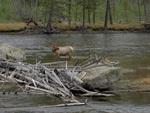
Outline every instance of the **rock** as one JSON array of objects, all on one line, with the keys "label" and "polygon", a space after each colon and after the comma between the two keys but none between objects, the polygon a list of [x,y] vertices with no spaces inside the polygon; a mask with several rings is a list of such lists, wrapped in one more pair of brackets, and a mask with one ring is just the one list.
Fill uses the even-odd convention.
[{"label": "rock", "polygon": [[5,59],[9,60],[7,59],[16,60],[21,60],[25,59],[25,55],[24,51],[19,48],[17,48],[11,45],[5,43],[1,43],[3,44],[0,44],[0,57],[1,59]]},{"label": "rock", "polygon": [[119,79],[119,72],[120,68],[118,67],[102,66],[98,67],[97,67],[85,70],[85,72],[84,73],[80,73],[80,75],[78,75],[84,82],[84,84],[82,84],[86,87],[89,87],[91,89],[95,89],[102,90],[111,89],[113,85],[113,83]]}]

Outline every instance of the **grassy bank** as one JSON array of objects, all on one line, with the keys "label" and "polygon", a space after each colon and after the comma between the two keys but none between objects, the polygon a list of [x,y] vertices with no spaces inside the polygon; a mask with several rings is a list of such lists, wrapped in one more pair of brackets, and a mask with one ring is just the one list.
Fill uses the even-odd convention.
[{"label": "grassy bank", "polygon": [[0,32],[16,32],[24,30],[26,27],[26,25],[25,24],[20,22],[21,23],[0,23]]},{"label": "grassy bank", "polygon": [[[33,33],[35,29],[37,33],[37,27],[33,25],[31,25],[27,26],[25,23],[21,22],[16,22],[14,23],[0,23],[0,32],[16,32],[23,31],[27,29],[32,29],[32,31]],[[143,31],[145,30],[144,26],[141,24],[112,24],[114,25],[109,25],[107,29],[109,30],[116,31]],[[83,30],[83,29],[80,24],[73,24],[70,26],[69,27],[67,23],[56,23],[52,25],[54,26],[53,27],[59,31],[65,32],[66,31],[77,31],[79,32]],[[90,32],[95,31],[103,31],[105,30],[102,23],[98,24],[92,25],[89,25],[87,24],[84,29],[84,31]]]},{"label": "grassy bank", "polygon": [[[134,31],[138,30],[136,31],[140,30],[144,30],[145,28],[143,24],[118,24],[114,23],[113,25],[109,25],[107,29],[110,30],[118,31],[127,30],[129,31],[136,30]],[[64,24],[55,24],[54,26],[59,29],[66,31],[70,31],[68,30],[74,31],[78,31],[82,29],[81,24],[73,24],[73,25],[69,27],[68,24],[64,23],[66,24],[62,23]],[[87,30],[96,31],[100,31],[104,30],[103,23],[98,23],[100,24],[90,25],[87,24],[84,29]]]}]

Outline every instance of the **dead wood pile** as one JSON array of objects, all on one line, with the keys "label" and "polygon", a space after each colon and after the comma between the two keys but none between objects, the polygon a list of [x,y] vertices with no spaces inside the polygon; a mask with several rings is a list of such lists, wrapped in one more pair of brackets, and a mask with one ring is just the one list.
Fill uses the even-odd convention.
[{"label": "dead wood pile", "polygon": [[[93,92],[89,91],[82,87],[82,85],[80,85],[84,82],[76,76],[79,73],[85,69],[95,66],[97,66],[102,65],[98,62],[101,60],[100,58],[95,60],[93,59],[88,60],[84,61],[81,65],[81,63],[73,68],[69,69],[67,66],[67,63],[65,67],[60,69],[52,68],[48,68],[47,65],[39,63],[33,64],[22,63],[22,62],[9,61],[1,59],[0,60],[0,79],[6,80],[17,84],[17,85],[21,86],[26,90],[31,90],[29,89],[36,90],[52,95],[59,97],[65,101],[70,102],[78,102],[73,93],[73,91],[75,91],[82,92],[83,96],[98,95],[102,95],[100,94],[102,93]],[[109,95],[105,94],[101,94],[104,96],[111,96]],[[81,68],[76,68],[79,67]]]}]

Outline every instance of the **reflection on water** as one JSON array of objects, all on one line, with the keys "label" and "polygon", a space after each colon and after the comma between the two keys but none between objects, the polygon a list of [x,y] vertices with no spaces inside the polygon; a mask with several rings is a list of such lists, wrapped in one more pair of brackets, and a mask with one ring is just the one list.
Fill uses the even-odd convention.
[{"label": "reflection on water", "polygon": [[21,93],[17,94],[17,95],[11,92],[9,95],[6,91],[5,95],[1,93],[0,96],[0,108],[7,108],[22,107],[32,107],[37,106],[52,105],[59,104],[61,103],[60,99],[59,99],[55,97],[42,94],[33,94]]},{"label": "reflection on water", "polygon": [[119,103],[126,104],[141,105],[150,105],[150,101],[149,103],[150,97],[150,92],[118,92],[114,95],[116,96],[110,97],[100,97],[92,98],[92,100],[97,101],[112,103],[121,104]]},{"label": "reflection on water", "polygon": [[[56,42],[60,45],[71,45],[75,48],[74,57],[72,61],[76,61],[81,58],[87,57],[91,54],[97,54],[100,56],[104,56],[110,59],[115,60],[120,60],[120,65],[123,71],[123,75],[124,75],[122,79],[130,80],[134,80],[144,78],[150,79],[150,41],[149,34],[145,33],[109,33],[107,34],[103,33],[101,34],[64,34],[42,35],[0,35],[0,43],[8,43],[16,46],[25,50],[27,57],[27,61],[30,62],[40,61],[45,62],[54,61],[59,59],[52,55],[51,50],[51,45]],[[124,113],[124,108],[129,109],[126,113],[149,113],[149,108],[146,107],[150,102],[147,100],[150,100],[150,93],[119,93],[117,96],[109,98],[96,98],[92,100],[97,103],[92,110],[85,110],[85,112],[82,108],[73,110],[74,113],[111,113]],[[56,104],[60,102],[59,101],[44,95],[18,95],[20,96],[12,95],[8,96],[6,95],[0,95],[0,108],[7,107],[12,107],[19,106],[17,107],[30,106],[35,106]],[[21,113],[35,113],[36,110],[26,110],[22,110]],[[126,104],[139,106],[143,105],[145,107],[141,108],[137,108],[132,106],[126,106]],[[122,110],[120,111],[116,110],[119,105]],[[65,110],[61,111],[61,109],[56,112],[61,112],[65,113]],[[19,113],[19,110],[15,111],[14,109],[14,113]],[[95,110],[102,107],[102,110]],[[38,113],[42,113],[44,112],[39,110]],[[108,109],[114,109],[114,112]],[[132,107],[135,108],[132,112]],[[110,103],[114,104],[116,105],[110,105]],[[143,111],[144,108],[147,110]],[[145,81],[149,83],[150,81]],[[67,112],[72,112],[68,110]],[[103,103],[98,102],[104,102]]]}]

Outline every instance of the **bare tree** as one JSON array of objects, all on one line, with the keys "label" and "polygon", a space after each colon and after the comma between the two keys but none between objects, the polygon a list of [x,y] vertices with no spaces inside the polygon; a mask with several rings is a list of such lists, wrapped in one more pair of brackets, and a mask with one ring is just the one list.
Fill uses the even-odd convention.
[{"label": "bare tree", "polygon": [[54,12],[54,0],[51,0],[50,4],[48,8],[48,17],[47,28],[47,32],[51,32],[52,30],[52,20]]},{"label": "bare tree", "polygon": [[85,10],[86,6],[84,5],[86,5],[85,1],[86,3],[86,0],[82,0],[82,27],[85,28],[85,14],[86,8]]},{"label": "bare tree", "polygon": [[[105,17],[104,28],[107,28],[108,24],[108,18],[109,18],[110,22],[110,24],[113,24],[111,11],[110,2],[109,0],[106,0],[106,5],[105,10],[106,8],[105,13]],[[109,17],[108,17],[108,16],[109,16]]]},{"label": "bare tree", "polygon": [[68,20],[69,27],[71,27],[71,13],[72,15],[71,10],[72,4],[72,0],[68,0],[68,17],[69,15]]}]

